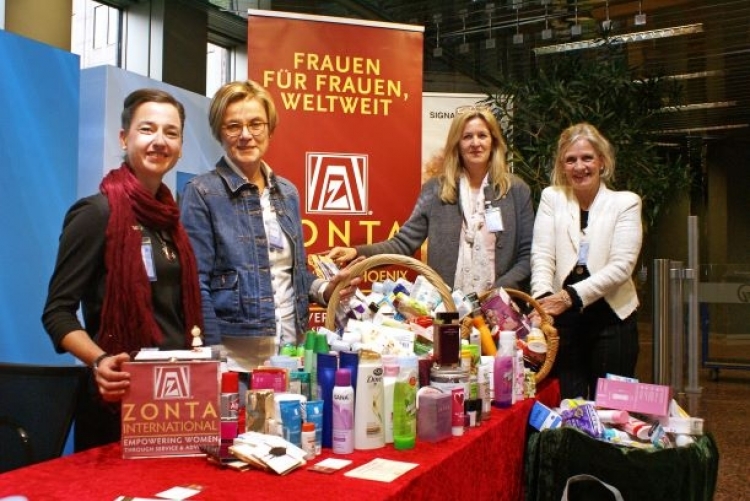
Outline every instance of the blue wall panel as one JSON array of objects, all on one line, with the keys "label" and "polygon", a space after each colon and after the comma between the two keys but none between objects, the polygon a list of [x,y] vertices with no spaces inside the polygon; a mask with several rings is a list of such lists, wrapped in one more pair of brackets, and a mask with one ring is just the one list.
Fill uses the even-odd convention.
[{"label": "blue wall panel", "polygon": [[68,355],[60,356],[55,353],[40,320],[49,278],[53,268],[62,221],[65,211],[76,198],[78,147],[79,87],[79,57],[70,53],[0,30],[0,190],[0,225],[3,235],[0,247],[0,361],[69,364],[74,360]]}]

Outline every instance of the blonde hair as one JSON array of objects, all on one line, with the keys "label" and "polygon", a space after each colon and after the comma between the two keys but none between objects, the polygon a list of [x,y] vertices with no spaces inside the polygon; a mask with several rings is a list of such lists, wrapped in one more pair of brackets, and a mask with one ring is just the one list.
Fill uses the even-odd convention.
[{"label": "blonde hair", "polygon": [[562,132],[558,141],[557,151],[551,180],[552,186],[569,187],[569,183],[565,173],[565,165],[564,158],[567,151],[573,144],[582,139],[586,140],[594,149],[600,158],[602,164],[602,168],[600,174],[600,179],[608,185],[614,180],[615,166],[615,156],[613,147],[609,141],[600,133],[596,127],[586,122],[582,122],[569,127]]},{"label": "blonde hair", "polygon": [[492,138],[492,147],[489,158],[488,167],[488,180],[494,191],[502,195],[510,189],[511,179],[506,160],[507,147],[497,120],[489,107],[472,107],[469,111],[462,113],[457,112],[452,121],[443,150],[444,154],[440,196],[441,200],[446,203],[456,203],[458,199],[458,182],[461,172],[464,168],[460,152],[460,144],[465,126],[470,120],[478,118],[484,121]]},{"label": "blonde hair", "polygon": [[214,95],[210,104],[208,119],[213,136],[220,142],[224,115],[228,106],[239,101],[257,99],[263,106],[267,114],[269,135],[273,134],[278,122],[278,117],[273,99],[271,95],[266,89],[256,82],[251,80],[230,82],[222,86]]}]

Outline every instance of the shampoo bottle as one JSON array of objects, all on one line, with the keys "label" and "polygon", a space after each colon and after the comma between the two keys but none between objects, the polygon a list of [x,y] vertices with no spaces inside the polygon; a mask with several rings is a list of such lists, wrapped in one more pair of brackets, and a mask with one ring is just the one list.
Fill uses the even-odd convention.
[{"label": "shampoo bottle", "polygon": [[354,402],[355,398],[354,391],[351,385],[351,374],[348,368],[337,369],[335,376],[335,384],[332,395],[332,449],[335,454],[348,454],[353,452],[354,414]]},{"label": "shampoo bottle", "polygon": [[354,448],[360,450],[376,449],[385,446],[384,423],[384,407],[383,366],[380,354],[369,350],[362,350],[360,354],[357,386],[355,396]]},{"label": "shampoo bottle", "polygon": [[495,358],[493,374],[494,382],[494,392],[493,405],[503,408],[511,407],[513,400],[514,363],[515,351],[515,331],[501,331],[500,336],[500,348]]},{"label": "shampoo bottle", "polygon": [[385,439],[385,443],[393,443],[394,437],[393,433],[394,407],[394,389],[397,378],[399,374],[399,366],[395,355],[383,355],[382,357],[384,372],[383,378],[384,400],[384,407],[385,425],[384,429]]},{"label": "shampoo bottle", "polygon": [[417,405],[418,375],[418,358],[414,356],[404,356],[398,358],[399,370],[394,389],[393,414],[393,433],[394,447],[398,450],[410,449],[414,448],[416,439]]}]

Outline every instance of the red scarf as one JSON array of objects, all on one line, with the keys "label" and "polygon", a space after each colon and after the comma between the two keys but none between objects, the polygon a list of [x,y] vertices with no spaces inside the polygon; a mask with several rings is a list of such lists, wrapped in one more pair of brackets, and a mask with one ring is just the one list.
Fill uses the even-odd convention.
[{"label": "red scarf", "polygon": [[194,326],[203,327],[196,261],[186,233],[179,220],[179,210],[169,189],[162,182],[155,197],[145,189],[127,164],[123,163],[119,168],[109,172],[100,185],[100,191],[108,198],[110,211],[106,234],[105,250],[106,284],[98,343],[106,352],[115,354],[159,345],[163,339],[163,334],[154,317],[150,283],[141,256],[142,235],[139,224],[151,229],[169,231],[180,259],[182,300],[185,328],[185,347],[191,346],[191,330]]}]

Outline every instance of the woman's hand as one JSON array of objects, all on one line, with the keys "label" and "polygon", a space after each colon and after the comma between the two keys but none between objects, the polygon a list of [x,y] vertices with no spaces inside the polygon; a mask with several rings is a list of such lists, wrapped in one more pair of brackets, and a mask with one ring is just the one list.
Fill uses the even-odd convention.
[{"label": "woman's hand", "polygon": [[[366,259],[362,256],[353,260],[345,267],[340,270],[328,283],[324,292],[324,298],[327,304],[334,290],[339,283],[343,283],[347,284],[339,291],[339,297],[340,303],[346,303],[354,294],[358,286],[362,281],[361,277],[351,277],[351,266]],[[343,249],[347,248],[339,248]]]},{"label": "woman's hand", "polygon": [[119,401],[124,395],[130,384],[130,374],[122,371],[122,364],[130,360],[130,356],[124,352],[117,355],[108,356],[102,359],[94,370],[95,379],[100,393],[103,399],[110,402]]},{"label": "woman's hand", "polygon": [[357,252],[355,248],[349,247],[334,247],[328,252],[327,257],[335,262],[337,266],[342,267],[346,265],[351,261],[357,257]]},{"label": "woman's hand", "polygon": [[563,289],[555,294],[537,300],[547,314],[554,316],[556,316],[566,311],[571,307],[572,301],[568,292]]}]

